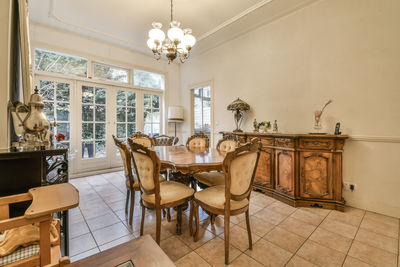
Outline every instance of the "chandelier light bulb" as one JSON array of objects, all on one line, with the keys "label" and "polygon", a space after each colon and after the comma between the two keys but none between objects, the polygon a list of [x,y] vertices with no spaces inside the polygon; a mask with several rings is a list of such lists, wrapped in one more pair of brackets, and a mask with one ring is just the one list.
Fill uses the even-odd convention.
[{"label": "chandelier light bulb", "polygon": [[180,25],[180,23],[176,21],[174,21],[170,23],[171,26],[167,33],[168,37],[171,41],[176,42],[176,41],[181,42],[182,38],[183,38],[184,34],[183,30],[179,27]]},{"label": "chandelier light bulb", "polygon": [[161,43],[162,42],[164,41],[165,37],[165,33],[161,30],[162,24],[160,23],[155,22],[152,24],[153,28],[153,29],[150,30],[148,35],[150,39],[157,40]]},{"label": "chandelier light bulb", "polygon": [[181,49],[182,52],[186,54],[188,53],[187,47],[183,42],[181,43],[176,47],[179,49]]},{"label": "chandelier light bulb", "polygon": [[182,39],[182,43],[186,46],[193,47],[195,45],[196,41],[195,37],[194,36],[190,34],[186,34]]},{"label": "chandelier light bulb", "polygon": [[161,43],[160,41],[158,46],[157,47],[156,40],[149,38],[151,39],[148,39],[147,43],[148,47],[152,50],[160,48],[161,44]]}]

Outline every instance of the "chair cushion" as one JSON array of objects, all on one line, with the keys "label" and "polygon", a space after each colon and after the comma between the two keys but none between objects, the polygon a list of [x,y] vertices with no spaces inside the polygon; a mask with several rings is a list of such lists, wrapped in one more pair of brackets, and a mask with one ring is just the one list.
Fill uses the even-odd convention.
[{"label": "chair cushion", "polygon": [[224,140],[226,141],[222,141],[219,146],[219,150],[223,152],[229,152],[234,151],[237,147],[237,142],[233,140]]},{"label": "chair cushion", "polygon": [[188,146],[191,148],[205,148],[206,146],[206,140],[202,138],[195,138],[191,140],[190,139]]},{"label": "chair cushion", "polygon": [[13,263],[39,254],[40,252],[40,248],[39,244],[35,244],[25,247],[21,247],[17,249],[12,253],[3,257],[0,257],[0,266],[4,266]]},{"label": "chair cushion", "polygon": [[[166,179],[161,175],[159,175],[159,182],[161,183],[166,181]],[[139,184],[137,180],[135,180],[134,183],[134,188],[138,190],[139,188]],[[129,187],[130,185],[130,183],[128,179],[126,179],[126,186]]]},{"label": "chair cushion", "polygon": [[[169,181],[165,181],[167,182],[160,183],[160,193],[161,199],[160,203],[161,205],[165,204],[184,199],[193,195],[194,191],[195,190],[181,183],[177,182]],[[155,194],[142,194],[142,199],[147,202],[154,204],[155,204]]]},{"label": "chair cushion", "polygon": [[195,174],[192,176],[196,179],[201,183],[208,186],[224,185],[225,183],[225,177],[224,173],[216,171],[211,171],[213,172],[203,172]]},{"label": "chair cushion", "polygon": [[[215,186],[207,188],[199,192],[195,193],[194,197],[201,202],[209,206],[219,209],[224,210],[225,200],[225,185],[217,185],[219,186]],[[249,203],[248,199],[246,198],[244,199],[239,201],[231,200],[230,205],[230,209],[232,210],[236,210],[244,207],[248,205]]]}]

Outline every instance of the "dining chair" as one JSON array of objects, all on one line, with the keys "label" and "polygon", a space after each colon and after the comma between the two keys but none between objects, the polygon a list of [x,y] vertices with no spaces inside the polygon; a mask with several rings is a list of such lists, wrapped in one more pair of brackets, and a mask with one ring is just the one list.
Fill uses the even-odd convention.
[{"label": "dining chair", "polygon": [[[132,171],[132,158],[131,153],[126,145],[113,135],[112,135],[114,142],[118,149],[123,163],[125,176],[126,178],[125,184],[127,189],[125,207],[125,214],[128,215],[129,197],[130,199],[130,204],[129,219],[128,221],[130,226],[132,226],[133,213],[134,209],[135,199],[135,192],[140,190],[139,183],[136,177]],[[163,182],[165,181],[164,177],[160,176],[159,178],[159,182]]]},{"label": "dining chair", "polygon": [[153,138],[139,131],[134,134],[133,134],[128,138],[136,143],[138,143],[145,146],[145,147],[150,148],[155,144]]},{"label": "dining chair", "polygon": [[[252,250],[252,241],[249,217],[249,205],[253,182],[255,173],[259,158],[259,149],[258,140],[256,139],[251,142],[239,147],[235,151],[228,152],[223,162],[223,170],[225,177],[225,184],[207,188],[194,194],[191,205],[194,209],[190,213],[190,218],[189,225],[190,233],[194,235],[194,241],[197,241],[199,237],[199,205],[205,211],[210,213],[224,216],[225,261],[227,265],[229,261],[229,238],[230,216],[234,216],[245,212],[249,245],[249,249]],[[194,233],[192,225],[194,216],[196,229]]]},{"label": "dining chair", "polygon": [[171,181],[167,181],[162,183],[158,183],[158,179],[161,167],[160,161],[155,151],[151,150],[140,144],[136,143],[130,139],[128,140],[133,156],[133,161],[140,187],[141,193],[141,200],[142,212],[140,234],[142,237],[146,208],[152,209],[156,209],[156,240],[157,244],[160,244],[161,221],[161,210],[177,207],[177,229],[181,229],[182,219],[182,206],[192,199],[194,193],[193,189],[181,183]]},{"label": "dining chair", "polygon": [[[225,184],[225,176],[223,172],[213,171],[209,172],[201,172],[193,175],[193,176],[198,184],[201,188],[204,188],[212,186],[221,185]],[[225,135],[223,138],[218,141],[216,148],[218,151],[227,153],[233,151],[237,148],[239,144],[238,139],[236,135]]]},{"label": "dining chair", "polygon": [[154,141],[154,145],[157,146],[173,146],[177,144],[179,140],[179,138],[175,136],[159,135],[160,136],[153,137]]},{"label": "dining chair", "polygon": [[209,148],[209,137],[202,132],[195,134],[189,137],[186,143],[186,146],[189,148]]}]

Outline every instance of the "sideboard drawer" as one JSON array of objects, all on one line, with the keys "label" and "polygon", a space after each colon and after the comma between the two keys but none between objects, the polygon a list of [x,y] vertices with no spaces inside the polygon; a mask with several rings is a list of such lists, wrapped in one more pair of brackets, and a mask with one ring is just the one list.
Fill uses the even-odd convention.
[{"label": "sideboard drawer", "polygon": [[273,146],[274,144],[274,139],[272,138],[261,138],[261,142],[262,146]]},{"label": "sideboard drawer", "polygon": [[301,138],[299,141],[299,148],[306,149],[333,149],[334,147],[334,141],[331,139],[321,139]]},{"label": "sideboard drawer", "polygon": [[275,146],[278,147],[283,147],[294,148],[295,146],[295,141],[294,139],[286,138],[275,138]]}]

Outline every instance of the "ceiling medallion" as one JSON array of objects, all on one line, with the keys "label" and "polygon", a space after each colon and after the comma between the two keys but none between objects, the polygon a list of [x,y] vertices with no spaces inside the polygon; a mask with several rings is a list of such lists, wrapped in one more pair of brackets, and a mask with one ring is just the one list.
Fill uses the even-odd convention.
[{"label": "ceiling medallion", "polygon": [[188,28],[182,30],[180,27],[180,22],[173,20],[173,0],[171,0],[171,20],[169,28],[167,34],[167,39],[163,30],[161,30],[162,24],[158,22],[153,22],[152,25],[153,29],[150,30],[148,34],[149,38],[147,42],[148,47],[153,51],[154,57],[158,60],[164,55],[168,60],[168,64],[178,57],[182,63],[186,61],[189,58],[191,49],[195,45],[196,41],[195,37],[191,34],[192,30]]}]

